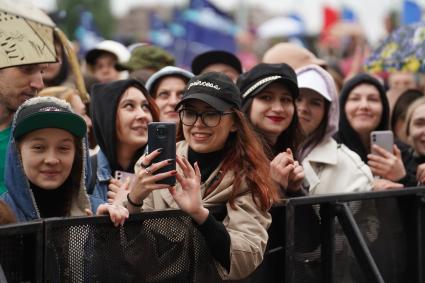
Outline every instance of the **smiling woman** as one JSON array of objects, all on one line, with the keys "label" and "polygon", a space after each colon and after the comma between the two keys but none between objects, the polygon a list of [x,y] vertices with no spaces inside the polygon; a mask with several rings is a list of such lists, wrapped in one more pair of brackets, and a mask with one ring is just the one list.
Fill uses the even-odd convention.
[{"label": "smiling woman", "polygon": [[113,178],[113,174],[117,171],[124,171],[128,173],[134,173],[134,165],[138,158],[144,153],[147,142],[147,126],[149,122],[158,121],[158,110],[152,99],[143,85],[135,79],[115,81],[111,83],[99,84],[94,85],[92,89],[91,114],[93,121],[93,130],[97,141],[100,147],[98,154],[92,157],[97,164],[97,172],[92,172],[96,180],[93,195],[107,201],[108,185]]},{"label": "smiling woman", "polygon": [[298,118],[295,109],[295,100],[298,96],[299,92],[295,71],[287,64],[266,64],[262,63],[257,65],[249,71],[241,75],[238,80],[238,85],[241,91],[243,99],[242,104],[246,115],[261,139],[263,140],[264,147],[271,161],[270,173],[274,181],[281,186],[282,191],[300,191],[304,174],[303,169],[295,159],[297,158],[297,152],[301,137],[301,130],[298,124]]},{"label": "smiling woman", "polygon": [[[262,262],[268,238],[267,229],[271,222],[271,216],[267,211],[277,197],[277,190],[268,175],[269,168],[267,160],[260,143],[248,125],[243,114],[240,110],[240,93],[236,86],[226,75],[219,73],[209,73],[192,78],[188,85],[192,86],[186,90],[181,101],[176,107],[180,114],[181,122],[180,126],[184,139],[177,144],[177,161],[179,169],[155,175],[151,174],[168,164],[168,160],[151,164],[152,160],[159,155],[158,150],[142,157],[137,164],[138,170],[135,181],[130,184],[130,192],[127,196],[129,211],[138,212],[141,206],[145,210],[172,208],[179,208],[190,215],[203,236],[210,251],[217,263],[218,270],[223,279],[240,279],[249,275]],[[217,220],[206,207],[225,203],[228,213],[222,222]],[[172,187],[166,184],[162,184],[161,180],[170,176],[176,176],[178,183]]]},{"label": "smiling woman", "polygon": [[103,204],[99,205],[100,201],[88,197],[85,191],[84,180],[85,165],[84,156],[86,149],[86,143],[84,138],[86,133],[86,124],[80,116],[72,112],[70,105],[64,101],[51,97],[37,97],[27,101],[17,110],[12,126],[12,132],[13,138],[9,144],[5,178],[8,191],[5,195],[4,200],[11,208],[19,221],[30,220],[41,218],[89,215],[93,209],[99,214],[109,213],[114,214],[118,210],[119,217],[114,219],[121,223],[128,214],[125,208],[114,207]]}]

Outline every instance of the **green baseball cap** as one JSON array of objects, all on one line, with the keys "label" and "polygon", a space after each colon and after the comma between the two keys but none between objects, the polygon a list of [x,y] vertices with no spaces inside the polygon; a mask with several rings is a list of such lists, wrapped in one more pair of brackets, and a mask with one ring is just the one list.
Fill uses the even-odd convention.
[{"label": "green baseball cap", "polygon": [[144,45],[136,48],[132,51],[130,58],[127,63],[121,63],[117,64],[117,67],[128,70],[133,71],[144,69],[153,69],[157,71],[167,66],[171,66],[175,65],[175,60],[174,56],[169,53],[165,50],[157,46],[151,45]]},{"label": "green baseball cap", "polygon": [[53,97],[36,97],[28,100],[20,107],[16,113],[15,120],[15,126],[13,134],[14,138],[17,139],[33,131],[46,128],[56,128],[65,130],[78,137],[81,138],[85,136],[87,130],[87,126],[83,118],[72,112],[69,105],[65,102]]}]

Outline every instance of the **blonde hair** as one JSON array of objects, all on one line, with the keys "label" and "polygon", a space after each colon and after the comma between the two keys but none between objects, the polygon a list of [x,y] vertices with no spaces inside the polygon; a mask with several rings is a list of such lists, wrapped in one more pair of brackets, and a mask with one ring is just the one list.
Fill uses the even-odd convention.
[{"label": "blonde hair", "polygon": [[73,94],[74,95],[78,95],[78,94],[77,90],[70,87],[62,86],[56,86],[54,87],[49,87],[44,89],[39,92],[38,96],[44,97],[48,96],[51,97],[55,97],[59,99],[64,100],[71,104]]},{"label": "blonde hair", "polygon": [[409,136],[410,132],[410,125],[412,118],[413,114],[419,106],[425,105],[425,97],[421,97],[414,101],[409,107],[407,111],[406,118],[405,127],[406,125],[406,135]]}]

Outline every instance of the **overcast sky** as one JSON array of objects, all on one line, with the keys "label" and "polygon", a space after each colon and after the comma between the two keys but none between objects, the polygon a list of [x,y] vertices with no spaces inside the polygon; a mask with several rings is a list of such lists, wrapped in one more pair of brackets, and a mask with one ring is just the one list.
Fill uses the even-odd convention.
[{"label": "overcast sky", "polygon": [[[323,3],[339,8],[345,6],[352,9],[357,15],[366,33],[369,40],[373,45],[373,41],[381,38],[385,33],[383,22],[385,16],[390,9],[401,9],[403,0],[209,0],[224,10],[230,10],[239,9],[243,3],[254,9],[260,7],[275,15],[284,15],[293,12],[298,13],[304,20],[308,33],[315,33],[319,32],[322,24],[322,13],[320,8]],[[138,6],[149,6],[168,5],[179,6],[187,4],[190,0],[111,0],[111,9],[115,16],[119,17],[123,16],[132,8]],[[56,0],[27,0],[48,11],[51,11],[55,9]],[[425,7],[425,0],[413,0],[424,7]],[[98,0],[102,2],[108,0]]]}]

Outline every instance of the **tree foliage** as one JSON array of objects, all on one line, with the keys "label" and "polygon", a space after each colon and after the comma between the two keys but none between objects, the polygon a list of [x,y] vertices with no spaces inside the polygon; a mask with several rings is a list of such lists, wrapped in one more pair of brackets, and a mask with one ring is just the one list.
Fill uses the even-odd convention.
[{"label": "tree foliage", "polygon": [[75,32],[76,28],[80,25],[80,15],[84,10],[89,11],[92,13],[96,27],[101,36],[105,38],[111,38],[114,31],[115,24],[115,20],[111,12],[109,0],[57,0],[57,5],[58,9],[66,12],[66,16],[59,24],[60,28],[66,33],[71,40],[75,40]]}]

